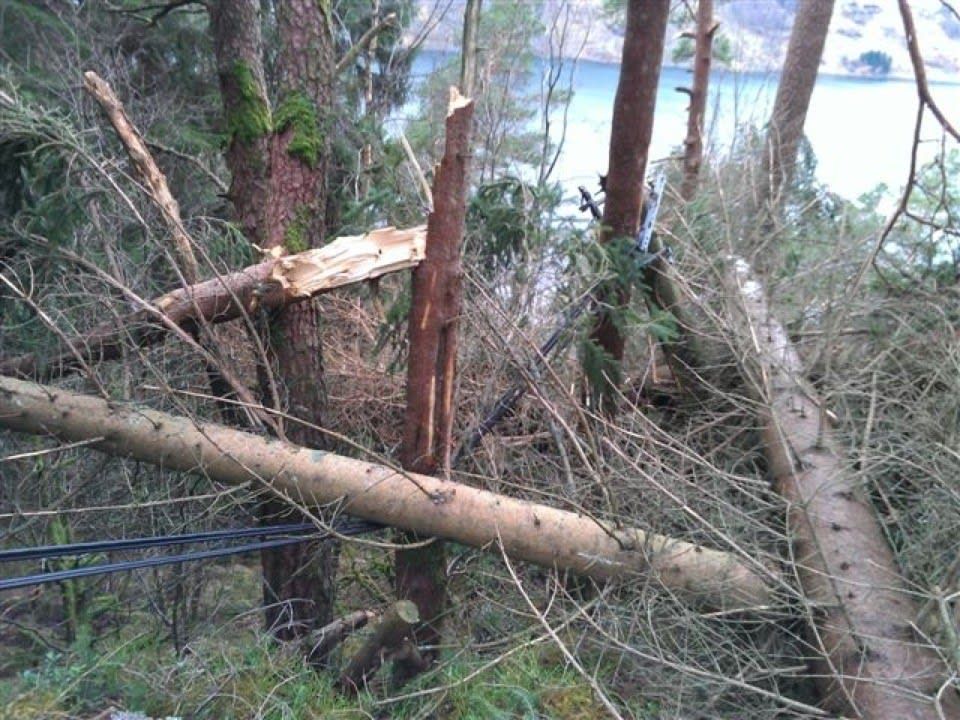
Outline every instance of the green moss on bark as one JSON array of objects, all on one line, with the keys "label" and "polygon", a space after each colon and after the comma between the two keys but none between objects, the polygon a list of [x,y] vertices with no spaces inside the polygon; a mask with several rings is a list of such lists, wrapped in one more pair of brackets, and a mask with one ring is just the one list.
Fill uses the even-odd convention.
[{"label": "green moss on bark", "polygon": [[252,71],[243,61],[237,61],[231,69],[238,88],[238,104],[228,113],[227,126],[230,137],[242,143],[249,144],[268,134],[272,128],[270,109],[260,92]]},{"label": "green moss on bark", "polygon": [[286,229],[284,233],[284,246],[290,254],[296,254],[307,250],[309,246],[304,226],[301,222],[295,220]]},{"label": "green moss on bark", "polygon": [[296,210],[294,218],[285,229],[283,237],[283,245],[289,253],[294,254],[308,250],[311,246],[310,240],[311,220],[316,213],[307,206],[301,206]]},{"label": "green moss on bark", "polygon": [[324,136],[320,126],[316,105],[302,92],[292,92],[282,101],[275,114],[275,128],[278,133],[291,129],[293,133],[286,150],[289,154],[298,158],[312,168],[317,165],[323,148]]}]

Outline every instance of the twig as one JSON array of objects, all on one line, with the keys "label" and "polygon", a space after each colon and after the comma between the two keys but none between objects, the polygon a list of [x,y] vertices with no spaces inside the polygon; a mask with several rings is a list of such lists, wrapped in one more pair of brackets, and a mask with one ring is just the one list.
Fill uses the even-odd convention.
[{"label": "twig", "polygon": [[355,59],[364,48],[381,32],[386,28],[395,24],[397,17],[396,13],[390,13],[364,33],[337,62],[333,74],[338,75],[344,71]]},{"label": "twig", "polygon": [[904,27],[910,57],[917,86],[918,94],[922,103],[927,106],[945,131],[960,142],[960,134],[948,120],[932,97],[926,75],[924,62],[919,47],[914,20],[907,0],[897,0]]}]

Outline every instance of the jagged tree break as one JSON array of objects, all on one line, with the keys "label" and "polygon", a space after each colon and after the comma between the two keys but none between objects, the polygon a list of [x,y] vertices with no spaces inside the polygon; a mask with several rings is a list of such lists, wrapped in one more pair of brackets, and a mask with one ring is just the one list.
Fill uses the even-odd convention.
[{"label": "jagged tree break", "polygon": [[603,580],[620,579],[626,582],[654,582],[685,599],[711,608],[764,608],[772,601],[771,583],[775,580],[763,565],[739,554],[720,551],[631,528],[614,528],[585,515],[508,497],[447,480],[343,456],[184,417],[10,378],[0,378],[0,428],[88,444],[92,449],[157,465],[167,469],[192,473],[232,485],[243,484],[311,507],[335,505],[344,513],[414,532],[423,537],[437,536],[499,553],[501,547],[510,557]]},{"label": "jagged tree break", "polygon": [[[744,259],[733,259],[731,271],[732,316],[741,319],[738,335],[745,380],[758,394],[762,435],[775,487],[788,503],[787,525],[793,544],[793,562],[808,602],[809,642],[816,657],[815,674],[827,706],[841,714],[867,718],[938,718],[934,699],[947,680],[947,670],[942,660],[913,627],[919,611],[914,594],[907,589],[864,488],[849,475],[830,426],[829,414],[813,388],[802,381],[803,364],[784,329],[769,312],[762,288]],[[939,700],[946,717],[960,717],[960,701],[954,689],[948,687]]]},{"label": "jagged tree break", "polygon": [[[212,10],[212,29],[229,141],[226,159],[233,178],[230,196],[248,239],[266,248],[279,248],[294,254],[322,244],[325,234],[327,140],[325,115],[330,109],[335,66],[331,30],[334,21],[329,3],[310,0],[284,0],[276,5],[279,50],[275,68],[278,78],[277,106],[271,109],[264,77],[259,5],[255,0],[220,1]],[[325,400],[319,313],[315,302],[308,301],[280,310],[272,319],[266,339],[273,367],[264,369],[261,393],[271,398],[273,386],[267,376],[271,372],[279,382],[282,410],[310,424],[283,423],[285,436],[297,443],[323,449],[327,442],[321,430]],[[267,625],[282,639],[294,639],[330,622],[335,588],[337,548],[334,544],[305,544],[264,551],[262,557]],[[282,502],[266,501],[261,509],[262,517],[271,523],[291,512]]]},{"label": "jagged tree break", "polygon": [[424,257],[425,226],[404,229],[384,228],[361,235],[340,237],[325,246],[294,255],[279,255],[239,271],[170,292],[149,301],[136,301],[144,307],[116,320],[103,323],[84,335],[61,339],[57,349],[42,355],[31,353],[0,362],[0,374],[40,380],[49,380],[75,373],[103,361],[121,358],[125,346],[147,347],[162,342],[168,335],[182,333],[193,335],[201,323],[223,323],[243,316],[265,311],[275,311],[345,285],[374,279],[391,272],[415,267]]},{"label": "jagged tree break", "polygon": [[[456,382],[457,337],[462,291],[461,248],[464,235],[470,163],[470,140],[474,105],[472,100],[462,97],[456,88],[451,88],[446,122],[445,151],[435,177],[432,191],[434,207],[428,218],[425,258],[413,273],[411,305],[408,328],[409,351],[406,404],[401,460],[403,468],[414,472],[449,477]],[[446,599],[446,562],[443,544],[438,541],[422,548],[398,550],[396,554],[396,583],[398,596],[416,603],[422,625],[415,634],[417,644],[436,646],[440,638],[439,625]],[[397,664],[397,673],[401,678],[411,676],[434,658],[436,651],[428,651],[420,658],[407,659]],[[401,540],[417,541],[417,536],[404,536]]]},{"label": "jagged tree break", "polygon": [[[609,245],[616,241],[632,241],[639,230],[649,146],[652,133],[657,90],[670,5],[669,0],[629,0],[620,75],[614,103],[605,202],[602,219],[601,242]],[[595,406],[611,412],[614,404],[613,398],[625,345],[621,322],[622,309],[629,300],[630,290],[624,283],[614,282],[599,293],[601,305],[590,340],[585,349],[588,359],[592,357],[591,393]]]},{"label": "jagged tree break", "polygon": [[761,208],[770,203],[778,203],[783,188],[791,182],[794,176],[797,154],[827,35],[835,0],[799,0],[768,129],[767,140],[762,164],[763,174],[761,181]]}]

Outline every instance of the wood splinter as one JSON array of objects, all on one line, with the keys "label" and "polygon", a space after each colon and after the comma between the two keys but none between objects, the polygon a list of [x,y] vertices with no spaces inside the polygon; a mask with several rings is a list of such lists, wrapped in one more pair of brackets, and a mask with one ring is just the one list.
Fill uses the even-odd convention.
[{"label": "wood splinter", "polygon": [[83,335],[75,337],[52,352],[39,355],[31,353],[0,362],[0,375],[24,377],[40,380],[50,380],[77,372],[86,365],[121,358],[125,346],[147,347],[161,342],[170,330],[178,326],[190,332],[201,322],[224,323],[258,309],[275,310],[340,287],[416,266],[423,260],[426,232],[424,225],[407,229],[384,228],[359,236],[341,237],[322,247],[294,255],[275,257],[241,270],[173,291],[146,303],[139,309],[119,319],[102,323]]}]

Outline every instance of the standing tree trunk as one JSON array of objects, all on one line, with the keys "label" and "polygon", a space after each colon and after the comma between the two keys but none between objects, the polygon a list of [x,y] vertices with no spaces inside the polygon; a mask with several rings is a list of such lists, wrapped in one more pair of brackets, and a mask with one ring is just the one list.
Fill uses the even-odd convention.
[{"label": "standing tree trunk", "polygon": [[762,208],[769,203],[777,204],[784,187],[793,180],[798,150],[825,43],[835,0],[799,0],[769,126],[763,162],[760,199]]},{"label": "standing tree trunk", "polygon": [[[473,103],[452,89],[446,124],[445,152],[435,178],[433,189],[434,208],[428,219],[425,258],[413,273],[411,309],[409,315],[409,352],[406,407],[401,462],[404,469],[423,474],[441,473],[449,479],[457,353],[457,332],[461,303],[461,277],[460,255],[465,226]],[[416,645],[436,646],[440,638],[440,623],[446,600],[446,564],[443,544],[438,540],[425,547],[396,551],[396,584],[398,597],[416,602],[422,624],[415,633]],[[396,670],[397,681],[402,681],[423,670],[423,663],[399,661]],[[420,655],[428,664],[436,657],[436,650],[427,650]],[[417,535],[405,534],[400,541],[417,541]]]},{"label": "standing tree trunk", "polygon": [[703,154],[703,139],[711,62],[713,37],[719,25],[713,18],[713,0],[699,0],[697,12],[695,36],[695,50],[692,87],[689,92],[690,96],[687,131],[685,142],[681,195],[685,201],[689,201],[695,196]]},{"label": "standing tree trunk", "polygon": [[462,41],[460,79],[460,90],[465,97],[473,98],[475,93],[475,83],[477,75],[478,57],[478,39],[482,0],[467,0],[464,15],[464,23]]},{"label": "standing tree trunk", "polygon": [[934,698],[948,680],[944,661],[910,627],[919,614],[913,591],[907,589],[866,492],[847,472],[820,398],[802,382],[803,364],[782,326],[770,314],[762,289],[745,260],[737,259],[734,266],[731,296],[734,317],[740,319],[737,345],[743,348],[745,380],[759,395],[762,436],[775,487],[787,504],[787,522],[797,575],[809,604],[810,644],[817,659],[813,664],[827,706],[838,713],[870,719],[960,717],[960,699],[954,689],[947,685],[939,701],[942,716],[934,706]]},{"label": "standing tree trunk", "polygon": [[[633,239],[639,230],[643,197],[643,187],[653,126],[657,90],[670,5],[669,0],[630,0],[627,9],[627,21],[620,74],[613,111],[605,203],[602,221],[601,242],[605,243],[624,238]],[[623,307],[629,302],[630,290],[624,283],[614,282],[599,293],[601,308],[596,319],[591,339],[591,352],[603,358],[598,376],[591,378],[597,407],[607,412],[613,412],[615,388],[626,344],[619,323]]]},{"label": "standing tree trunk", "polygon": [[[282,247],[289,252],[299,252],[322,244],[325,224],[327,140],[324,121],[331,102],[334,61],[328,4],[311,0],[287,0],[277,3],[279,103],[271,114],[264,80],[259,5],[255,0],[223,0],[212,10],[212,24],[227,126],[231,138],[226,158],[233,177],[230,196],[248,238],[266,248]],[[269,349],[273,368],[264,373],[273,372],[281,387],[282,409],[289,415],[308,424],[286,422],[284,435],[299,445],[323,449],[326,443],[320,427],[325,402],[318,308],[315,300],[282,309],[271,321]],[[266,623],[279,639],[295,639],[331,622],[338,551],[335,545],[305,543],[262,552]],[[261,507],[262,520],[272,523],[293,513],[288,503],[267,500]]]}]

